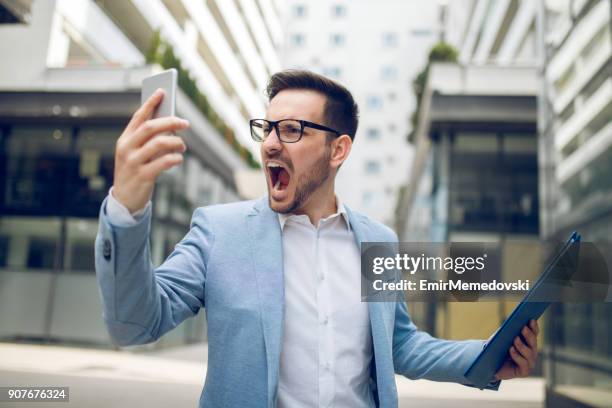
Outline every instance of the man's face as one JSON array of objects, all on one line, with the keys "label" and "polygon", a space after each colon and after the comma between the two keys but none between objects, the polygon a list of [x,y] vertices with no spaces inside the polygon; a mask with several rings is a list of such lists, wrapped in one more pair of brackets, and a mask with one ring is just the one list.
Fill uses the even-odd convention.
[{"label": "man's face", "polygon": [[[331,148],[326,141],[326,132],[306,127],[302,138],[297,143],[284,143],[280,141],[275,130],[261,143],[261,154],[268,186],[269,204],[272,210],[281,213],[290,213],[300,209],[308,202],[312,195],[330,177],[330,160]],[[326,96],[315,91],[290,89],[279,92],[270,102],[266,116],[267,120],[276,121],[284,119],[299,119],[325,125],[323,113],[326,100]]]}]

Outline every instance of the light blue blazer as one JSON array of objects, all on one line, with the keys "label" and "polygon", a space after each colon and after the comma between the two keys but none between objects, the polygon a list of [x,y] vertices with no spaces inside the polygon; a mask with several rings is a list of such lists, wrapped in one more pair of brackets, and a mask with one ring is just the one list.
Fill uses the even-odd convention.
[{"label": "light blue blazer", "polygon": [[[149,242],[151,212],[150,208],[136,225],[128,227],[113,226],[105,214],[106,200],[102,204],[96,246],[96,270],[103,306],[103,317],[113,341],[122,346],[153,342],[204,306],[208,325],[208,365],[206,378],[200,401],[200,407],[274,407],[276,402],[284,311],[283,256],[279,220],[264,199],[198,208],[194,213],[189,231],[162,265],[156,269],[151,265]],[[410,319],[406,306],[403,302],[373,302],[368,304],[372,335],[374,360],[371,381],[377,403],[380,407],[396,407],[398,403],[394,372],[410,378],[466,383],[463,373],[483,347],[483,340],[451,341],[437,339],[417,329]],[[362,241],[394,242],[398,239],[391,229],[346,208],[358,245]],[[490,388],[496,389],[500,383],[493,383]]]}]

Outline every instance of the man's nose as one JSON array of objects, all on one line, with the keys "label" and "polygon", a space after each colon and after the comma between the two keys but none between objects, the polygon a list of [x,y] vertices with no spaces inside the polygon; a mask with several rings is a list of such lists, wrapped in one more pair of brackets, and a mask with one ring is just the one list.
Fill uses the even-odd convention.
[{"label": "man's nose", "polygon": [[269,155],[278,152],[283,148],[282,143],[279,138],[275,128],[273,128],[265,139],[262,143],[262,146],[265,152]]}]

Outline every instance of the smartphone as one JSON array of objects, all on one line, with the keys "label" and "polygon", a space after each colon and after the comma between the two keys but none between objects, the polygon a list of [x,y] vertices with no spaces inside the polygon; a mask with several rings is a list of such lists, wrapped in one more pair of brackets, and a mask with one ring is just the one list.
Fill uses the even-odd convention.
[{"label": "smartphone", "polygon": [[141,98],[141,104],[145,102],[156,90],[160,88],[164,90],[164,96],[161,102],[157,107],[153,114],[152,118],[168,117],[175,116],[175,106],[177,83],[177,70],[172,68],[160,73],[145,78],[142,83]]}]

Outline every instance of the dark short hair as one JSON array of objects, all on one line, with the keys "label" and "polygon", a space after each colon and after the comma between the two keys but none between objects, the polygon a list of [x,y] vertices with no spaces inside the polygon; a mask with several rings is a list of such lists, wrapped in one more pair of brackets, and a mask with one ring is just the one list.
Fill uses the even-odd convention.
[{"label": "dark short hair", "polygon": [[323,124],[338,131],[342,134],[347,134],[354,140],[358,125],[358,107],[354,100],[352,95],[348,89],[339,83],[322,75],[306,70],[284,70],[271,75],[266,90],[269,102],[281,91],[289,89],[302,89],[316,91],[325,95],[327,100],[324,109],[324,117],[327,123]]}]

